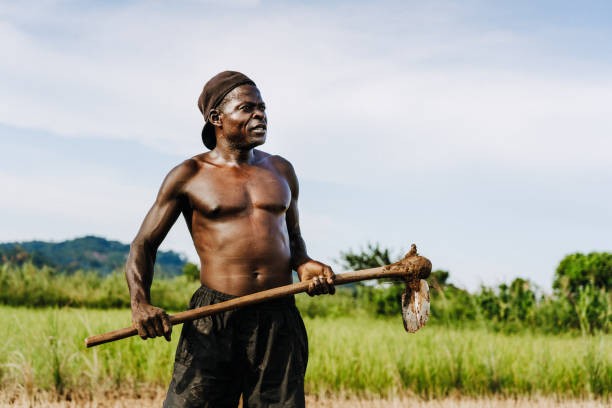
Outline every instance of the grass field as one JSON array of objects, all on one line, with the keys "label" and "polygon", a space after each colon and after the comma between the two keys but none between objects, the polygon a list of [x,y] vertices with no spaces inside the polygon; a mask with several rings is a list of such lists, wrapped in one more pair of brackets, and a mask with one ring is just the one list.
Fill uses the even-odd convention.
[{"label": "grass field", "polygon": [[[310,342],[310,357],[306,381],[307,392],[313,397],[334,397],[367,399],[388,398],[417,398],[425,400],[449,398],[528,398],[593,399],[609,402],[609,391],[612,387],[612,336],[550,336],[525,333],[510,335],[489,332],[483,329],[453,329],[431,325],[414,335],[404,333],[400,318],[376,319],[365,315],[348,318],[306,319]],[[129,310],[47,309],[29,309],[1,306],[0,310],[0,323],[5,329],[5,336],[0,346],[0,367],[1,395],[3,399],[36,399],[36,395],[51,395],[55,398],[87,401],[108,396],[126,398],[151,398],[168,384],[178,331],[174,332],[173,341],[129,339],[85,350],[83,340],[86,336],[129,325]]]}]

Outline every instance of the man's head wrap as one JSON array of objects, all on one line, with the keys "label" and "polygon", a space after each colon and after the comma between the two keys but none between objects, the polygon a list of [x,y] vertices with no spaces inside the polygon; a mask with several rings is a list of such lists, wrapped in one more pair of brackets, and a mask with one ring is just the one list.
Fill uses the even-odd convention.
[{"label": "man's head wrap", "polygon": [[254,82],[245,75],[239,72],[233,71],[223,71],[212,78],[205,84],[202,92],[198,100],[198,106],[204,117],[205,123],[202,132],[202,140],[205,146],[211,150],[215,148],[216,144],[216,139],[214,126],[209,121],[210,111],[218,106],[227,94],[237,87],[245,84],[256,86]]}]

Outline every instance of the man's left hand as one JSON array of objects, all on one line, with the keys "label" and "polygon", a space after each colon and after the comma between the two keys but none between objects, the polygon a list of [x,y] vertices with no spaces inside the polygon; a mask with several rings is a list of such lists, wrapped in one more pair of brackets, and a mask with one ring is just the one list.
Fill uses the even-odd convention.
[{"label": "man's left hand", "polygon": [[330,266],[314,260],[310,260],[297,267],[298,276],[302,282],[311,280],[307,293],[311,296],[323,294],[335,294],[335,285],[334,287],[335,275]]}]

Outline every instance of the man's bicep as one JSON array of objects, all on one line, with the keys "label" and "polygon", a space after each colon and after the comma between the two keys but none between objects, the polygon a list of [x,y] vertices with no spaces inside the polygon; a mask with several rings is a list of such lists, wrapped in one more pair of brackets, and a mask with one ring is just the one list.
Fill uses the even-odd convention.
[{"label": "man's bicep", "polygon": [[177,177],[176,169],[165,178],[159,191],[155,202],[147,214],[137,235],[136,240],[142,241],[155,247],[159,246],[172,226],[180,215],[182,206],[181,178]]},{"label": "man's bicep", "polygon": [[172,226],[176,221],[181,212],[180,202],[176,200],[160,202],[156,201],[145,217],[136,237],[135,241],[143,241],[155,247],[159,246],[169,231]]},{"label": "man's bicep", "polygon": [[299,183],[293,167],[290,162],[277,156],[276,157],[279,170],[285,179],[289,187],[291,194],[291,199],[286,215],[287,226],[290,234],[295,231],[299,232],[299,218],[298,207]]},{"label": "man's bicep", "polygon": [[300,235],[299,214],[297,202],[297,199],[293,198],[292,197],[290,205],[286,213],[286,221],[288,232],[291,239],[294,234]]},{"label": "man's bicep", "polygon": [[298,267],[310,259],[307,254],[306,247],[304,240],[302,237],[299,222],[299,217],[297,207],[297,200],[293,200],[287,212],[286,219],[291,255],[291,268],[298,271],[298,275],[300,274]]}]

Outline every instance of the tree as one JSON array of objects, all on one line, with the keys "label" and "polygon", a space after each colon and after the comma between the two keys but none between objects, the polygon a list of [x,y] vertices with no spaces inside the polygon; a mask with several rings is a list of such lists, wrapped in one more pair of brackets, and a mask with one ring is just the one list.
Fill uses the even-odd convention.
[{"label": "tree", "polygon": [[[612,253],[602,252],[593,252],[588,254],[576,253],[567,256],[562,260],[557,268],[553,285],[559,299],[568,303],[575,316],[580,329],[584,333],[591,333],[597,330],[609,331],[612,312],[612,296],[609,291],[612,286]],[[575,320],[568,315],[567,322],[574,322]]]},{"label": "tree", "polygon": [[359,252],[348,251],[346,252],[341,252],[340,259],[343,267],[353,270],[366,269],[391,264],[389,249],[380,247],[380,244],[376,243],[377,244],[368,243],[365,250],[364,248]]},{"label": "tree", "polygon": [[566,256],[560,263],[556,270],[555,279],[552,287],[563,295],[571,297],[575,299],[578,294],[580,287],[591,285],[598,289],[602,289],[609,290],[612,286],[612,253],[604,252],[593,252],[588,254],[576,253]]}]

